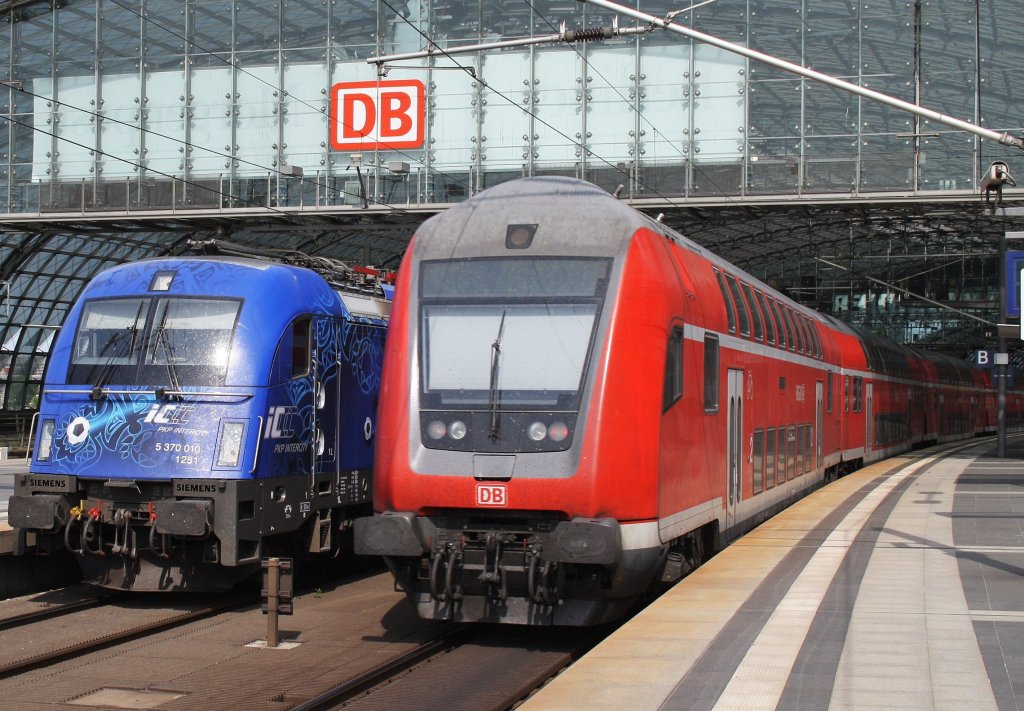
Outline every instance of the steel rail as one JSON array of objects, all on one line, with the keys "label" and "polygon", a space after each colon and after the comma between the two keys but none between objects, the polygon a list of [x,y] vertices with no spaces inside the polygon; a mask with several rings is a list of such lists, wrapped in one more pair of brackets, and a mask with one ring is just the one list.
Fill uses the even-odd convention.
[{"label": "steel rail", "polygon": [[176,627],[186,623],[206,618],[227,610],[251,605],[256,601],[250,597],[242,601],[236,601],[220,605],[208,605],[201,608],[128,629],[96,637],[92,639],[71,644],[61,648],[38,654],[0,666],[0,679],[8,678],[51,664],[59,662],[87,653],[101,650],[140,638],[152,633]]},{"label": "steel rail", "polygon": [[471,636],[471,627],[467,625],[459,625],[410,650],[400,653],[384,662],[336,686],[289,709],[289,711],[318,711],[333,708],[357,695],[383,684],[397,675],[427,659],[464,643],[466,638]]},{"label": "steel rail", "polygon": [[127,593],[112,593],[103,596],[62,604],[50,605],[33,611],[7,617],[0,618],[0,631],[11,629],[28,624],[55,618],[78,611],[104,606],[110,604],[127,597]]}]

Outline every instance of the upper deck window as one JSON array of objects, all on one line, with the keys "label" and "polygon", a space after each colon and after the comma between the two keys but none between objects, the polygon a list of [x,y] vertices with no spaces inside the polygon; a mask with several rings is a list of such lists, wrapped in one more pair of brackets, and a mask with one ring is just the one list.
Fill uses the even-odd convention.
[{"label": "upper deck window", "polygon": [[766,303],[765,298],[761,292],[755,290],[754,293],[760,309],[764,316],[764,323],[766,335],[766,339],[769,344],[775,344],[775,327],[772,315]]},{"label": "upper deck window", "polygon": [[730,274],[725,274],[726,278],[728,282],[730,290],[736,305],[740,335],[745,336],[750,336],[750,325],[747,307],[742,298],[736,278]]},{"label": "upper deck window", "polygon": [[802,350],[802,340],[796,328],[791,310],[787,305],[780,304],[780,309],[785,323],[790,351]]},{"label": "upper deck window", "polygon": [[787,326],[780,313],[781,307],[770,297],[765,297],[768,304],[778,326],[777,330],[779,347],[783,349],[787,348]]},{"label": "upper deck window", "polygon": [[803,347],[803,351],[810,356],[813,352],[813,348],[808,327],[808,322],[805,316],[798,312],[794,312],[796,323],[798,330],[802,337]]},{"label": "upper deck window", "polygon": [[814,344],[815,356],[820,359],[823,358],[823,348],[817,326],[814,321],[809,321],[809,329]]},{"label": "upper deck window", "polygon": [[742,290],[748,304],[749,304],[753,331],[753,335],[756,340],[764,340],[764,331],[763,322],[759,305],[755,300],[750,286],[744,282],[740,282]]},{"label": "upper deck window", "polygon": [[713,269],[715,276],[720,288],[727,316],[728,328],[729,333],[736,333],[736,310],[732,299],[728,292],[726,285],[721,273],[717,269]]}]

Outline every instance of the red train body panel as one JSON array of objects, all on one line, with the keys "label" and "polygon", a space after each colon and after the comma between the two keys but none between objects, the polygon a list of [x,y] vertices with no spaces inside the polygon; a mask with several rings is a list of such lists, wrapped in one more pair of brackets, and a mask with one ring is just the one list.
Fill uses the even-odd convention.
[{"label": "red train body panel", "polygon": [[[399,274],[381,389],[374,517],[356,521],[357,553],[385,556],[398,582],[426,618],[540,624],[592,624],[616,617],[656,580],[674,581],[701,563],[721,538],[733,538],[824,482],[863,464],[921,444],[976,435],[994,426],[994,394],[981,371],[943,356],[917,352],[814,313],[589,184],[564,178],[537,178],[501,184],[430,220],[416,233]],[[1011,392],[1007,406],[1015,427],[1021,399]]]}]

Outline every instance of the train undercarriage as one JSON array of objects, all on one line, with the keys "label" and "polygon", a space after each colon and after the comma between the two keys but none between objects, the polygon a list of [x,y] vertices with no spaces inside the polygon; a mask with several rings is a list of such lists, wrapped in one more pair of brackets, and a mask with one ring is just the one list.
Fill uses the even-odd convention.
[{"label": "train undercarriage", "polygon": [[[350,486],[352,475],[347,472],[345,490],[360,492],[351,497],[338,495],[333,477],[321,475],[314,483],[317,494],[310,494],[310,477],[284,477],[261,480],[175,480],[159,482],[86,479],[68,476],[22,476],[10,501],[9,519],[12,526],[34,534],[37,555],[67,550],[75,555],[86,582],[110,588],[140,591],[194,590],[199,591],[226,591],[260,570],[260,558],[269,555],[296,557],[336,554],[350,544],[353,517],[369,513],[368,487]],[[45,493],[32,488],[47,485]]]},{"label": "train undercarriage", "polygon": [[592,625],[617,619],[656,582],[673,582],[697,567],[713,551],[714,539],[711,528],[691,533],[669,544],[640,548],[623,549],[620,524],[613,519],[575,519],[570,521],[535,518],[474,520],[471,513],[424,517],[402,513],[357,520],[356,552],[365,555],[383,555],[401,590],[409,595],[421,618],[454,621],[495,622],[538,625]]}]

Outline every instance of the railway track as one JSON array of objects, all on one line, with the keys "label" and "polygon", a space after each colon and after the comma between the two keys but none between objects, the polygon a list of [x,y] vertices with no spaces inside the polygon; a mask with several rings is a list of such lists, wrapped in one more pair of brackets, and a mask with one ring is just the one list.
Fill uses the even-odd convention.
[{"label": "railway track", "polygon": [[10,630],[25,625],[44,621],[80,611],[111,604],[126,598],[127,594],[98,590],[89,586],[77,585],[57,591],[51,595],[54,599],[46,599],[47,593],[36,597],[41,599],[20,601],[12,606],[13,610],[0,612],[0,631]]},{"label": "railway track", "polygon": [[[98,651],[140,638],[155,632],[169,629],[235,609],[258,604],[256,597],[203,596],[179,605],[187,609],[166,614],[167,610],[149,609],[135,605],[121,607],[122,617],[140,616],[147,619],[98,635],[85,635],[74,641],[68,641],[68,636],[74,636],[76,630],[102,629],[109,630],[112,626],[110,620],[117,617],[106,609],[125,600],[137,603],[139,598],[123,594],[115,594],[109,597],[69,604],[53,610],[41,610],[8,618],[0,623],[9,627],[19,627],[31,623],[33,627],[25,632],[27,636],[41,639],[42,643],[35,648],[27,640],[9,639],[0,653],[7,655],[7,659],[0,660],[0,679],[5,679],[88,653]],[[88,618],[102,618],[102,623],[97,623],[92,619],[57,620],[77,612]],[[59,623],[64,636],[55,635],[53,629]],[[18,651],[11,657],[11,651],[22,649],[28,652],[18,656]]]},{"label": "railway track", "polygon": [[470,627],[460,625],[450,629],[410,650],[397,654],[385,662],[354,677],[319,695],[292,707],[291,711],[320,711],[334,708],[390,682],[410,669],[426,662],[430,659],[460,645],[474,634]]},{"label": "railway track", "polygon": [[[571,661],[589,644],[574,630],[572,643],[564,641],[565,631],[436,623],[419,620],[386,574],[362,575],[299,594],[294,616],[281,619],[283,649],[269,650],[252,642],[261,640],[267,625],[254,599],[208,599],[204,605],[190,595],[128,596],[126,600],[94,602],[90,608],[66,608],[57,615],[31,619],[21,613],[34,601],[18,601],[18,618],[8,614],[10,629],[0,647],[0,698],[6,699],[4,709],[27,709],[40,702],[79,703],[91,694],[146,694],[153,689],[186,696],[177,702],[182,709],[235,708],[271,709],[401,708],[508,709]],[[47,607],[56,607],[57,593],[45,595]],[[209,660],[217,658],[218,673],[210,675]]]},{"label": "railway track", "polygon": [[511,709],[610,633],[609,627],[574,630],[569,641],[565,629],[527,629],[457,625],[448,627],[436,637],[318,695],[290,707],[290,711],[327,711],[340,708],[361,710],[418,711],[427,708],[443,708],[447,711],[504,711]]}]

